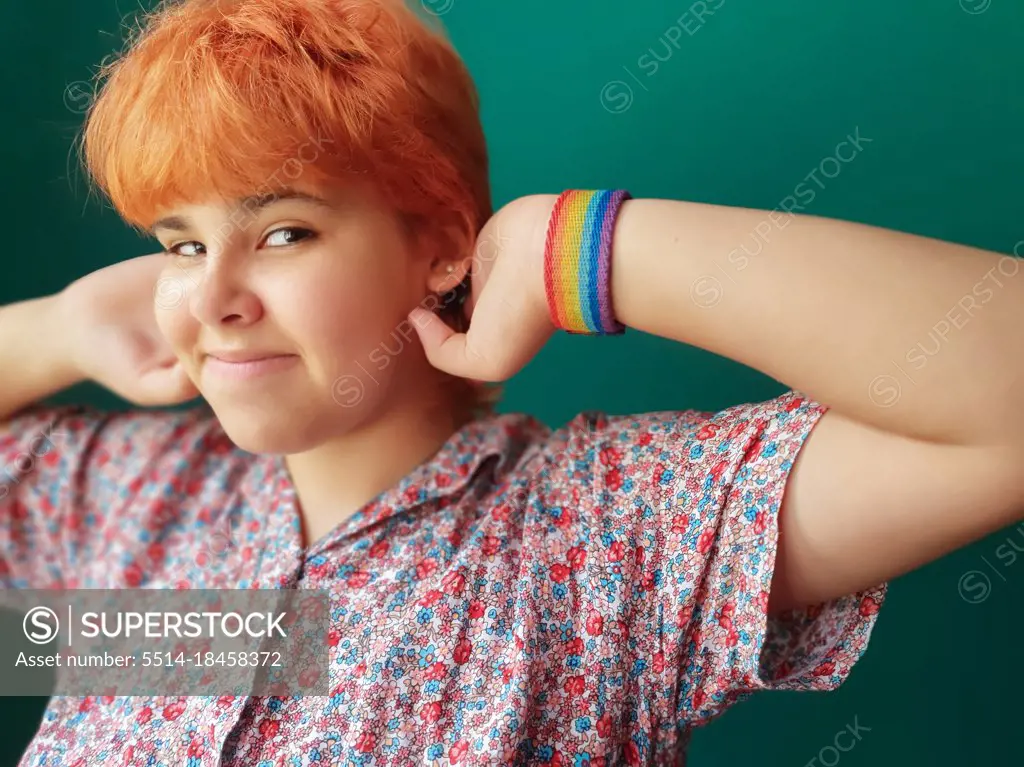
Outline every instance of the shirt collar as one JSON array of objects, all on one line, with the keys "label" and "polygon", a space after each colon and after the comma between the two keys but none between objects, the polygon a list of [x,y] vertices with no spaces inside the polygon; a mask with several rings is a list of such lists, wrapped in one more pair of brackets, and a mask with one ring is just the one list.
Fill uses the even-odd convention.
[{"label": "shirt collar", "polygon": [[[477,477],[488,462],[493,464],[492,476],[496,482],[513,468],[526,446],[550,430],[541,422],[528,414],[514,413],[483,416],[468,422],[451,434],[434,455],[416,467],[399,482],[370,501],[331,532],[310,546],[310,553],[322,552],[338,541],[381,521],[461,492]],[[283,506],[294,509],[294,489],[282,456],[267,456],[261,461],[263,470],[252,473],[256,482],[249,481],[247,489],[253,500],[265,504],[269,487],[275,512]]]}]

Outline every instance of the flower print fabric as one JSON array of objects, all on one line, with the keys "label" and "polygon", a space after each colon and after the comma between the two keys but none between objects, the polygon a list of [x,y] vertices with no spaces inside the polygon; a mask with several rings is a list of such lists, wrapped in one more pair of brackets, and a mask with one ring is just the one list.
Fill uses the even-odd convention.
[{"label": "flower print fabric", "polygon": [[234,447],[208,409],[101,414],[85,408],[34,408],[17,415],[0,438],[0,584],[7,588],[158,588],[325,589],[336,619],[329,632],[331,679],[328,697],[54,697],[22,764],[237,765],[674,765],[682,762],[690,731],[753,691],[768,689],[828,690],[840,685],[864,650],[884,595],[885,585],[806,610],[769,618],[766,612],[778,538],[778,513],[790,470],[801,446],[826,408],[791,390],[766,402],[738,405],[715,413],[679,411],[620,416],[587,412],[554,431],[528,414],[497,414],[468,423],[433,456],[315,543],[303,548],[296,495],[281,457],[252,455]]}]

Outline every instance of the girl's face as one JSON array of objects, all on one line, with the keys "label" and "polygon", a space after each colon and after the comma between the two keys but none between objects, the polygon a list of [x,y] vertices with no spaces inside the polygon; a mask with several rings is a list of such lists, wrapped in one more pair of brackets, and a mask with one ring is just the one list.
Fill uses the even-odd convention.
[{"label": "girl's face", "polygon": [[233,441],[248,451],[290,454],[304,452],[359,425],[389,403],[415,395],[431,372],[405,314],[430,292],[447,289],[442,267],[415,253],[403,222],[368,187],[353,185],[331,193],[294,190],[267,197],[231,201],[215,200],[162,211],[152,230],[170,255],[156,291],[157,321],[164,336]]}]

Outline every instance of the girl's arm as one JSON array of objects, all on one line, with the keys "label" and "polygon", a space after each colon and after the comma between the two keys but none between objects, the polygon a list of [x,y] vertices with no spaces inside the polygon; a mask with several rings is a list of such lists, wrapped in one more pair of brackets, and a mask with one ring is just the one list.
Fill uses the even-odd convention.
[{"label": "girl's arm", "polygon": [[780,549],[772,591],[772,609],[803,605],[849,593],[894,577],[1024,516],[1024,274],[1020,259],[869,226],[814,217],[665,200],[630,200],[622,206],[613,240],[612,297],[616,315],[627,326],[704,348],[752,367],[830,407],[803,447],[789,479],[781,513]]},{"label": "girl's arm", "polygon": [[5,421],[17,412],[80,381],[81,377],[71,363],[71,356],[65,346],[69,328],[60,321],[58,295],[15,303],[0,308],[0,408],[0,422]]},{"label": "girl's arm", "polygon": [[[76,383],[90,379],[133,404],[145,406],[175,405],[196,398],[198,393],[160,333],[155,313],[162,307],[157,299],[164,287],[172,294],[182,295],[179,280],[163,254],[154,254],[121,261],[83,276],[55,295],[0,307],[0,424],[23,408]],[[172,276],[161,276],[166,269]]]}]

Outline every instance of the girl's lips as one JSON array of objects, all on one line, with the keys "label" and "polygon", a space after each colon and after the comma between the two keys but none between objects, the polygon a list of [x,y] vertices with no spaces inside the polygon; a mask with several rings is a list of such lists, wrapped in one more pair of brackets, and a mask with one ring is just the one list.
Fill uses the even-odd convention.
[{"label": "girl's lips", "polygon": [[296,364],[299,359],[297,355],[275,355],[262,358],[239,361],[232,361],[221,359],[210,354],[205,360],[203,367],[204,371],[222,378],[237,380],[248,380],[287,370]]}]

